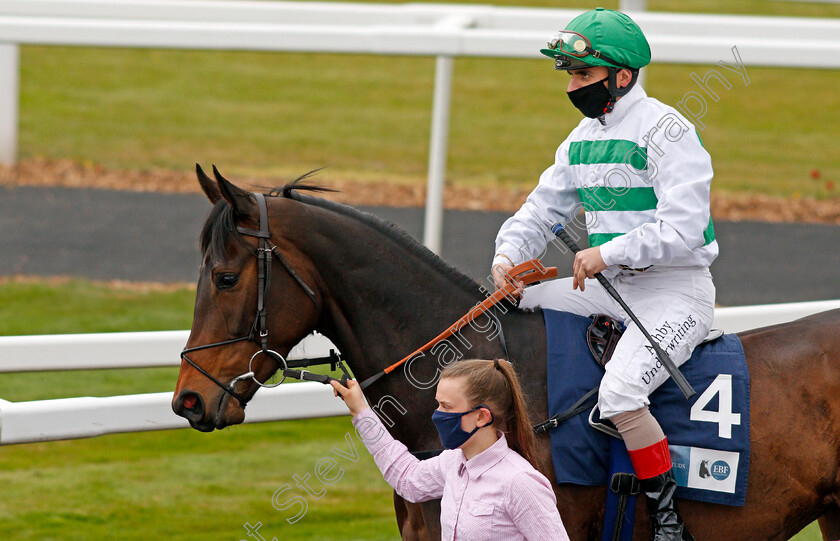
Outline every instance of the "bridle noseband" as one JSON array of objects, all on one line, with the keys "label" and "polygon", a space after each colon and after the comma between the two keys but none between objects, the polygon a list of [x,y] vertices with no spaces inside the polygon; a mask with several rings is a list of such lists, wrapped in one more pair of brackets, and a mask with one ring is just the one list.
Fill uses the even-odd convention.
[{"label": "bridle noseband", "polygon": [[[239,401],[243,408],[247,401],[233,388],[240,381],[250,378],[261,387],[275,387],[284,382],[287,376],[303,379],[308,372],[304,371],[289,370],[290,364],[283,356],[268,347],[268,336],[266,300],[271,286],[272,255],[276,257],[290,275],[300,286],[317,308],[318,304],[314,292],[287,263],[275,245],[270,242],[270,235],[265,197],[262,193],[254,193],[259,209],[259,230],[237,226],[236,230],[243,235],[259,238],[259,245],[256,251],[258,280],[257,289],[257,308],[254,322],[248,335],[242,337],[184,349],[180,357],[227,393]],[[197,351],[236,343],[242,341],[250,341],[258,344],[261,349],[253,354],[248,363],[248,371],[232,379],[229,384],[225,385],[189,358],[187,354]],[[278,363],[283,371],[283,378],[279,382],[268,385],[257,380],[253,368],[253,360],[262,354],[269,356]],[[306,366],[317,363],[310,360],[296,366]],[[335,364],[337,359],[327,361]]]}]

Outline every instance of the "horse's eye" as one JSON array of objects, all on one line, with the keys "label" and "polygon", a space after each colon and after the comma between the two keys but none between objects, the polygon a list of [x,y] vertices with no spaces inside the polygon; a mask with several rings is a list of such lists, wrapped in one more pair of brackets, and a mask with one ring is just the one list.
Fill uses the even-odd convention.
[{"label": "horse's eye", "polygon": [[235,274],[221,274],[216,277],[215,284],[218,290],[222,290],[231,288],[237,284],[239,276]]}]

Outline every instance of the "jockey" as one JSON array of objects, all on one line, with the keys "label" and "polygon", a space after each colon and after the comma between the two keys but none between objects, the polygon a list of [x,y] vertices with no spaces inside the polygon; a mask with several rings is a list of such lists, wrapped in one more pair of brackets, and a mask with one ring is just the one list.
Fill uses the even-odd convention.
[{"label": "jockey", "polygon": [[649,395],[669,377],[640,330],[593,276],[602,271],[649,332],[678,366],[686,361],[711,328],[716,290],[708,267],[719,253],[710,216],[710,186],[713,175],[710,156],[704,149],[694,126],[673,108],[647,96],[637,81],[639,70],[650,62],[650,47],[639,26],[623,13],[599,8],[576,17],[565,30],[556,34],[541,52],[555,60],[555,69],[569,72],[568,98],[586,116],[557,150],[554,163],[542,173],[538,184],[521,208],[503,224],[496,238],[493,277],[500,288],[505,282],[505,275],[514,265],[542,255],[550,241],[557,243],[551,227],[583,218],[591,247],[576,254],[572,277],[533,286],[524,291],[518,307],[525,309],[542,308],[566,311],[586,316],[601,312],[623,321],[627,329],[618,343],[600,385],[598,405],[602,417],[610,419],[621,434],[646,495],[656,541],[689,539],[672,500],[676,486],[667,441],[658,421],[649,413]]}]

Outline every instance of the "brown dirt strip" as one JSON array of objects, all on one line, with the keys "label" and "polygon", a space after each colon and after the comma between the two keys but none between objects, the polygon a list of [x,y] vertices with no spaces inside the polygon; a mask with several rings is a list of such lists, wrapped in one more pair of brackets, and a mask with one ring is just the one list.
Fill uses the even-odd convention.
[{"label": "brown dirt strip", "polygon": [[[182,193],[198,193],[200,189],[193,172],[162,170],[123,170],[107,169],[99,165],[60,159],[39,159],[24,160],[14,167],[0,167],[0,185],[13,186],[46,186]],[[792,198],[755,194],[712,192],[712,215],[716,220],[819,223],[840,225],[840,197],[822,200],[804,197]],[[339,191],[322,195],[326,198],[352,205],[419,207],[425,204],[425,183],[412,184],[381,182],[360,182],[328,177],[328,173],[321,173],[316,181]],[[490,188],[449,184],[445,188],[444,202],[447,209],[505,211],[516,212],[530,192],[526,189],[501,187]],[[265,178],[236,178],[237,182],[258,186],[273,186],[284,183],[287,179]]]},{"label": "brown dirt strip", "polygon": [[176,282],[172,283],[117,280],[94,280],[82,279],[66,276],[36,276],[12,275],[10,276],[0,276],[0,285],[13,284],[32,284],[45,285],[53,287],[66,285],[72,283],[81,281],[111,290],[120,291],[130,291],[134,293],[153,293],[162,292],[167,293],[187,289],[192,290],[196,288],[196,283],[186,282]]}]

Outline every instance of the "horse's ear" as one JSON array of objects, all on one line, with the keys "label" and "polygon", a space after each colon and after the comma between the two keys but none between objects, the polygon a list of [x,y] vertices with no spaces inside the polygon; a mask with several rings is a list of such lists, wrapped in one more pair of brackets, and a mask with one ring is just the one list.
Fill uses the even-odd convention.
[{"label": "horse's ear", "polygon": [[214,204],[220,200],[222,196],[217,183],[208,177],[198,163],[196,163],[196,172],[200,186],[210,201],[210,202]]},{"label": "horse's ear", "polygon": [[236,186],[221,175],[215,165],[213,165],[213,172],[216,179],[219,191],[221,195],[233,208],[236,214],[240,216],[247,216],[255,213],[255,200],[251,193]]}]

